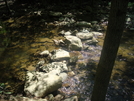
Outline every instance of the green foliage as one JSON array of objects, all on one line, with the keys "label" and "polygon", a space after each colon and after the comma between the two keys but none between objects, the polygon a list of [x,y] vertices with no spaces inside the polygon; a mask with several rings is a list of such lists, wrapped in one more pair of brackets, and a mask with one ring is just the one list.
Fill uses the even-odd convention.
[{"label": "green foliage", "polygon": [[11,92],[6,91],[6,87],[5,83],[0,83],[0,94],[5,94],[8,95],[13,93]]},{"label": "green foliage", "polygon": [[133,2],[129,2],[128,5],[128,7],[134,7],[134,2],[132,3]]}]

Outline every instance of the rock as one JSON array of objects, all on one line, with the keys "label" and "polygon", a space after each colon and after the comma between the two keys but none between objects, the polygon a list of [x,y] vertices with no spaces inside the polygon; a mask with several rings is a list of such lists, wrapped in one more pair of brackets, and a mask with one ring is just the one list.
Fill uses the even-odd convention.
[{"label": "rock", "polygon": [[68,70],[67,65],[65,63],[61,62],[53,62],[46,65],[42,66],[41,66],[39,70],[43,71],[44,72],[58,75],[61,73],[69,71]]},{"label": "rock", "polygon": [[77,96],[73,96],[73,97],[65,99],[64,101],[78,101],[78,97]]},{"label": "rock", "polygon": [[93,38],[93,34],[92,33],[88,33],[80,32],[76,34],[77,37],[83,40],[92,39]]},{"label": "rock", "polygon": [[78,22],[75,24],[76,26],[85,27],[92,27],[91,23],[85,21],[82,21]]},{"label": "rock", "polygon": [[72,63],[76,63],[78,60],[78,56],[73,56],[71,57],[69,62]]},{"label": "rock", "polygon": [[72,35],[68,36],[65,36],[66,40],[65,38],[65,43],[66,43],[68,48],[71,50],[79,51],[82,50],[82,43],[81,41],[78,37],[74,36],[70,36]]},{"label": "rock", "polygon": [[64,82],[67,78],[68,77],[67,73],[60,73],[60,75],[58,75],[62,78],[62,82]]},{"label": "rock", "polygon": [[62,86],[62,78],[59,76],[47,73],[41,72],[30,72],[28,71],[26,75],[26,80],[24,88],[24,93],[25,91],[26,95],[33,95],[37,97],[43,97],[52,92],[56,90]]},{"label": "rock", "polygon": [[[12,96],[11,94],[9,101],[49,101],[47,99],[37,98],[31,98],[19,96]],[[5,100],[0,100],[3,101],[7,101]]]},{"label": "rock", "polygon": [[63,34],[66,36],[71,35],[71,32],[68,31]]},{"label": "rock", "polygon": [[59,94],[57,96],[56,94],[54,101],[63,101],[61,100],[65,97],[63,95]]},{"label": "rock", "polygon": [[51,60],[54,61],[58,61],[69,60],[70,58],[69,52],[62,49],[57,49],[59,50],[54,50],[54,54],[51,56]]},{"label": "rock", "polygon": [[68,72],[68,75],[71,77],[75,76],[75,73],[73,71],[69,71],[71,72]]},{"label": "rock", "polygon": [[48,99],[48,101],[54,101],[54,97],[53,94],[50,94],[44,98]]},{"label": "rock", "polygon": [[45,56],[43,55],[48,56],[50,54],[48,50],[46,50],[40,53],[38,54]]},{"label": "rock", "polygon": [[102,36],[103,34],[104,33],[96,32],[92,32],[94,36]]},{"label": "rock", "polygon": [[85,43],[89,45],[97,45],[95,44],[99,42],[96,40],[97,39],[93,37],[91,40],[86,40]]},{"label": "rock", "polygon": [[50,13],[50,16],[59,17],[62,15],[62,12],[56,12],[50,11],[49,15]]},{"label": "rock", "polygon": [[64,45],[65,44],[62,39],[58,40],[53,39],[53,40],[55,44],[55,45],[59,46],[60,45]]}]

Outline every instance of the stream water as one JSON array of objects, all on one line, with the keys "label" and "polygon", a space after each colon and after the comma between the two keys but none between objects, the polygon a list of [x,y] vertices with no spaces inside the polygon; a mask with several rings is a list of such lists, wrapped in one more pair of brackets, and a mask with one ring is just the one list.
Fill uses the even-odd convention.
[{"label": "stream water", "polygon": [[[9,89],[14,89],[11,87],[18,87],[19,85],[20,80],[24,81],[25,71],[24,69],[31,71],[35,70],[35,64],[43,58],[36,57],[36,53],[38,53],[44,50],[53,50],[57,48],[54,44],[52,40],[55,39],[61,39],[63,38],[59,36],[47,37],[41,37],[45,35],[43,33],[37,37],[33,37],[34,41],[30,39],[26,41],[26,38],[22,36],[24,40],[23,42],[19,43],[19,42],[12,46],[7,48],[3,51],[2,47],[1,50],[0,67],[0,74],[2,74],[0,80],[1,82],[5,82],[10,85]],[[76,95],[79,97],[79,101],[90,101],[91,96],[94,82],[94,79],[96,71],[96,67],[100,57],[102,47],[103,39],[104,38],[98,38],[99,42],[96,46],[92,45],[89,46],[88,50],[76,51],[71,51],[70,54],[79,56],[78,60],[76,63],[72,64],[68,64],[68,66],[71,71],[68,73],[69,75],[67,79],[63,84],[63,85],[58,91],[63,94],[67,97],[72,97],[70,96]],[[113,71],[108,89],[108,92],[106,97],[106,101],[133,101],[134,99],[134,46],[134,32],[132,31],[127,31],[129,32],[124,32],[120,47],[118,53],[117,57]],[[56,29],[52,31],[57,31],[57,29]],[[85,45],[84,42],[83,45]],[[15,85],[17,86],[12,86]]]}]

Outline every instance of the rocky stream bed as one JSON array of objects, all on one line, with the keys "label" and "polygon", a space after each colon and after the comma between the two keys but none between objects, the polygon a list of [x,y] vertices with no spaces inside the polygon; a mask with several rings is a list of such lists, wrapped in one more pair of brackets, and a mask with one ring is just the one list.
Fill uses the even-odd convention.
[{"label": "rocky stream bed", "polygon": [[[72,13],[67,13],[68,17],[64,16],[64,18],[59,21],[45,23],[44,20],[38,21],[40,23],[30,26],[34,23],[24,19],[35,19],[28,15],[25,17],[23,16],[19,18],[12,19],[12,18],[7,21],[8,22],[7,26],[12,29],[13,38],[14,42],[11,42],[9,46],[5,50],[1,48],[0,52],[1,56],[1,65],[0,74],[2,74],[0,80],[6,84],[6,88],[2,87],[0,89],[9,92],[19,92],[17,95],[7,94],[3,91],[0,97],[1,101],[9,100],[12,101],[90,101],[94,82],[94,79],[96,71],[96,67],[100,57],[101,51],[103,44],[107,24],[107,20],[103,19],[102,23],[95,21],[90,22],[84,21],[75,21],[72,17]],[[113,71],[108,89],[108,92],[106,96],[106,101],[134,101],[134,71],[133,73],[134,67],[134,39],[134,32],[130,30],[124,30],[124,32]],[[50,11],[50,15],[55,17],[63,15],[59,12],[55,13]],[[27,28],[27,32],[23,31]],[[17,29],[20,28],[20,30]]]}]

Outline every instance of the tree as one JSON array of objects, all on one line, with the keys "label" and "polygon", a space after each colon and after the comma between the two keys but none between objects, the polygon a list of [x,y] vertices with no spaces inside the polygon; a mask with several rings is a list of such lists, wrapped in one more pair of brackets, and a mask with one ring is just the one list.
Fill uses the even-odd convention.
[{"label": "tree", "polygon": [[108,26],[104,42],[103,47],[101,54],[100,60],[98,64],[97,69],[95,80],[95,84],[94,84],[92,96],[91,101],[105,101],[105,98],[111,74],[114,64],[118,49],[120,42],[120,41],[124,27],[125,20],[127,7],[128,3],[128,0],[112,0],[111,4],[111,8],[110,13]]}]

